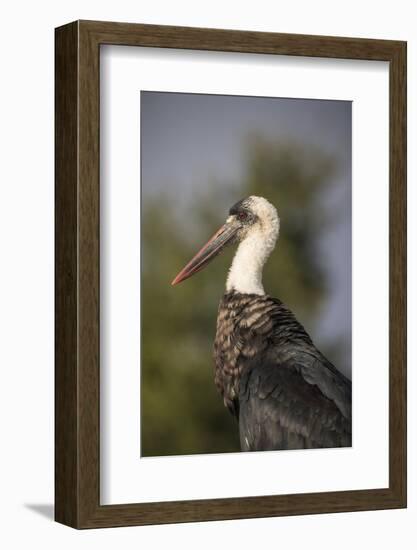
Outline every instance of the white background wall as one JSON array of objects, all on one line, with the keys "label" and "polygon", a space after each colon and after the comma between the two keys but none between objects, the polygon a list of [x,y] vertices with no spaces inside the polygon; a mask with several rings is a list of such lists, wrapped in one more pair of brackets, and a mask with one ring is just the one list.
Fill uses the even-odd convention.
[{"label": "white background wall", "polygon": [[[149,0],[134,2],[126,0],[76,0],[52,3],[11,0],[1,6],[0,123],[1,156],[0,165],[0,336],[0,361],[3,377],[0,387],[1,448],[0,455],[0,543],[5,549],[24,548],[104,548],[157,548],[169,545],[174,548],[214,548],[267,546],[351,549],[370,544],[381,549],[397,546],[403,549],[416,548],[417,498],[416,458],[417,442],[417,400],[416,289],[413,283],[417,278],[417,192],[416,188],[417,112],[417,20],[412,1],[338,2],[324,0],[288,2],[259,0],[254,2],[215,0],[200,2]],[[52,522],[53,482],[53,155],[54,27],[78,18],[165,24],[409,40],[408,96],[409,100],[409,416],[409,506],[407,510],[150,527],[78,532]]]}]

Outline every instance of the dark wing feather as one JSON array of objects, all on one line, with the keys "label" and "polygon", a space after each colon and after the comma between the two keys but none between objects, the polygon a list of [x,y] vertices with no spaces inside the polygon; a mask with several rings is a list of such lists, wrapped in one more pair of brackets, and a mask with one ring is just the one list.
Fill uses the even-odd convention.
[{"label": "dark wing feather", "polygon": [[[351,422],[349,414],[345,417],[340,408],[350,409],[350,383],[339,382],[344,388],[343,392],[336,391],[336,401],[332,399],[328,377],[328,370],[325,365],[317,364],[309,365],[310,358],[306,356],[304,365],[302,353],[296,359],[287,360],[279,364],[271,363],[254,364],[245,370],[240,380],[239,403],[239,425],[242,450],[250,451],[307,448],[343,447],[351,446]],[[327,397],[318,384],[310,382],[320,382],[327,388]],[[309,374],[307,382],[304,372]],[[340,407],[342,400],[344,404]]]},{"label": "dark wing feather", "polygon": [[280,301],[268,296],[248,295],[232,292],[225,294],[220,305],[214,353],[215,361],[215,383],[222,395],[226,406],[239,420],[241,443],[242,450],[262,450],[351,446],[351,382],[330,363],[314,345],[308,334],[289,309]]}]

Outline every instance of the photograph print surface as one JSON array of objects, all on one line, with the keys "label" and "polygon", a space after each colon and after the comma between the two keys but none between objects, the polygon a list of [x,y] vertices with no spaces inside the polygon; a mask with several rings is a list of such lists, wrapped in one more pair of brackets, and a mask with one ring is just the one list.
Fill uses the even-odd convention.
[{"label": "photograph print surface", "polygon": [[141,457],[191,454],[344,447],[351,447],[351,223],[351,101],[187,94],[143,91],[141,97],[141,365]]}]

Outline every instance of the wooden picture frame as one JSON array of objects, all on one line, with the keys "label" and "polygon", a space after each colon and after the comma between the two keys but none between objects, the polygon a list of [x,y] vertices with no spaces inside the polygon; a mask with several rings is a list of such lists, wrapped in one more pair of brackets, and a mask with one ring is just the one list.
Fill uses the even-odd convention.
[{"label": "wooden picture frame", "polygon": [[[56,29],[56,331],[55,410],[56,477],[55,521],[77,528],[91,528],[321,513],[398,508],[406,507],[406,42],[206,29],[85,21],[77,21]],[[389,61],[390,102],[389,159],[390,163],[389,318],[389,487],[378,489],[236,498],[114,505],[100,505],[99,428],[100,424],[99,285],[99,64],[100,46],[106,44],[299,56]]]}]

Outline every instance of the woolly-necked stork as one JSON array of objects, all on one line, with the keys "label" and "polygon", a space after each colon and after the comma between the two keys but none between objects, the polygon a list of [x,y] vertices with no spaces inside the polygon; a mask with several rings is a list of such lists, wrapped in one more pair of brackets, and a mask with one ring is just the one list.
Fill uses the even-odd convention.
[{"label": "woolly-necked stork", "polygon": [[238,243],[238,247],[228,274],[225,293],[219,305],[214,349],[215,383],[223,398],[225,406],[238,418],[241,450],[250,451],[351,446],[351,382],[329,362],[315,346],[310,337],[291,311],[279,300],[265,294],[262,282],[263,267],[274,248],[279,234],[280,221],[275,207],[263,197],[251,196],[235,204],[230,210],[226,222],[179,273],[171,284],[177,284],[201,270],[229,244]]}]

